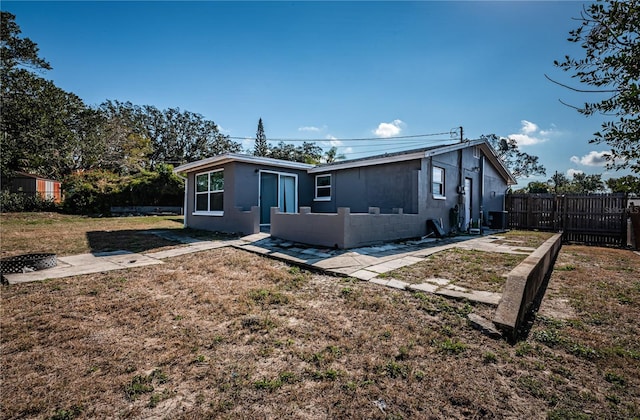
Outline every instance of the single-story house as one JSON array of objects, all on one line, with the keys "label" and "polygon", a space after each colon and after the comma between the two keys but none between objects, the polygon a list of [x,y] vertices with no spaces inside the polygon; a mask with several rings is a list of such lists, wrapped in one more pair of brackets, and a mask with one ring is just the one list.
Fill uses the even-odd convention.
[{"label": "single-story house", "polygon": [[56,203],[60,203],[62,199],[61,182],[41,177],[40,176],[23,172],[15,172],[10,181],[10,191],[16,193],[23,193],[31,195],[35,195],[37,194],[44,199],[52,200]]},{"label": "single-story house", "polygon": [[207,230],[248,234],[260,232],[261,226],[269,226],[272,236],[298,242],[329,247],[348,248],[387,241],[421,237],[438,230],[434,222],[445,231],[465,231],[504,210],[504,196],[508,187],[516,182],[490,145],[482,139],[324,164],[312,165],[241,154],[229,153],[181,165],[174,170],[186,179],[185,198],[185,226]]}]

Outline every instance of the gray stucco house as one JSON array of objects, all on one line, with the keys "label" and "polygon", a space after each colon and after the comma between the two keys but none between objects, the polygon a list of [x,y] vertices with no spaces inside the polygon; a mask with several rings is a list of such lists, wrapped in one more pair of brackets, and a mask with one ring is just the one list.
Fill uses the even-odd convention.
[{"label": "gray stucco house", "polygon": [[298,242],[329,247],[349,248],[387,241],[421,237],[431,232],[427,220],[435,220],[447,232],[452,229],[463,231],[481,221],[487,221],[490,214],[504,210],[504,197],[508,186],[517,183],[489,144],[482,140],[477,140],[318,165],[312,165],[233,153],[221,155],[175,167],[175,172],[186,178],[185,199],[185,226],[208,230],[249,234],[259,232],[261,226],[269,226],[272,236]]}]

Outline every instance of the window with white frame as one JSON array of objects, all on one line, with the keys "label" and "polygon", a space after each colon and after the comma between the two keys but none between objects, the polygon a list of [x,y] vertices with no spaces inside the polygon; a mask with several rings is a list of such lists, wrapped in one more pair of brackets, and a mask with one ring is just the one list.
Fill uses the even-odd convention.
[{"label": "window with white frame", "polygon": [[331,175],[317,175],[315,179],[315,200],[320,201],[327,201],[331,200]]},{"label": "window with white frame", "polygon": [[223,215],[224,173],[221,169],[218,170],[202,173],[196,175],[195,210],[196,213],[202,213],[216,215]]},{"label": "window with white frame", "polygon": [[473,157],[477,159],[480,159],[481,155],[481,152],[479,147],[478,146],[474,146],[473,151]]},{"label": "window with white frame", "polygon": [[432,171],[432,190],[434,197],[445,197],[445,170],[439,167],[433,166]]}]

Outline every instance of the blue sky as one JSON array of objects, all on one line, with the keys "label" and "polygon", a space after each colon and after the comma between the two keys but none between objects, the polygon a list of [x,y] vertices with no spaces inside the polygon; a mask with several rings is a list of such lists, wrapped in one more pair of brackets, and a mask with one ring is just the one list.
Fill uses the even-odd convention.
[{"label": "blue sky", "polygon": [[[555,171],[571,174],[573,170],[619,177],[628,172],[607,173],[601,163],[607,145],[587,143],[602,122],[602,117],[585,118],[558,100],[577,105],[598,98],[571,92],[546,80],[544,74],[573,85],[577,83],[552,64],[568,54],[580,57],[580,47],[567,41],[568,31],[576,27],[583,1],[371,2],[46,2],[2,1],[2,9],[13,13],[24,34],[38,44],[41,54],[54,68],[43,75],[93,106],[110,99],[163,108],[176,107],[198,113],[216,122],[224,133],[239,138],[254,138],[259,117],[263,118],[267,139],[319,139],[326,150],[334,144],[349,158],[430,145],[430,141],[450,138],[447,134],[409,141],[388,137],[444,133],[462,125],[466,139],[490,133],[516,138],[524,151],[539,156],[547,171],[546,181]],[[367,141],[349,142],[351,138],[373,138]]]}]

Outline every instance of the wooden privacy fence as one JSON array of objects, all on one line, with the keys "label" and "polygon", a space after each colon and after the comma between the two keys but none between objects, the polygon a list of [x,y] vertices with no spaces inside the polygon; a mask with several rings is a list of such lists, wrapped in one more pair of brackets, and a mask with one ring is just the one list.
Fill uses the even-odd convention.
[{"label": "wooden privacy fence", "polygon": [[505,200],[505,209],[507,213],[507,224],[510,229],[534,229],[557,232],[563,231],[563,242],[573,242],[593,245],[622,246],[626,245],[627,223],[627,198],[625,194],[574,195],[539,194],[508,194]]}]

